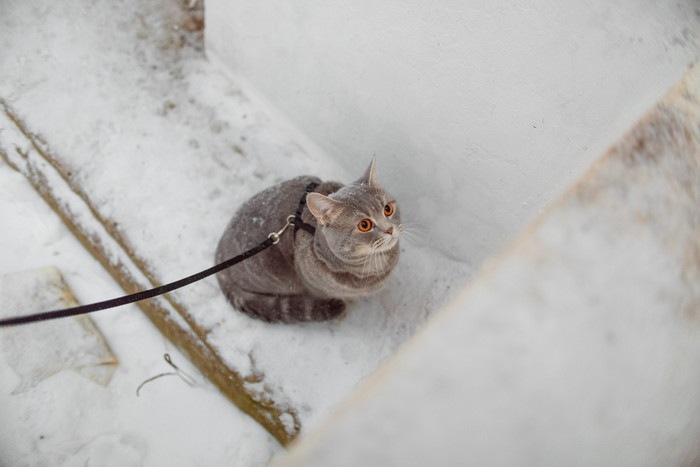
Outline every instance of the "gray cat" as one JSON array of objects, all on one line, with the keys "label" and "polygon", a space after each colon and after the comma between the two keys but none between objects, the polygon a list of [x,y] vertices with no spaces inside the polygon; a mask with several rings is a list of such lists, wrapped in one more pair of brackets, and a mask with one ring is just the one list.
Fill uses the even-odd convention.
[{"label": "gray cat", "polygon": [[359,180],[345,186],[336,182],[324,182],[313,176],[302,176],[286,181],[260,192],[245,203],[231,220],[217,247],[216,262],[221,262],[255,246],[283,225],[286,218],[301,208],[301,220],[292,233],[285,233],[278,244],[247,260],[218,274],[219,286],[233,306],[251,316],[270,322],[323,321],[341,316],[345,308],[344,300],[367,295],[381,289],[399,258],[399,235],[402,229],[398,204],[375,180],[375,159]]}]

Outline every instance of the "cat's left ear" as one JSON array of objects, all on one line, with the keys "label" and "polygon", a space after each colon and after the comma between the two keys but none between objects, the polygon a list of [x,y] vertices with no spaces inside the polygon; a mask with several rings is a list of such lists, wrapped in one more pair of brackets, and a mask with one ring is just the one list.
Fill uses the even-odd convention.
[{"label": "cat's left ear", "polygon": [[308,209],[321,225],[327,225],[339,216],[342,212],[343,207],[341,203],[319,193],[314,193],[312,192],[307,195],[306,201]]},{"label": "cat's left ear", "polygon": [[354,183],[362,185],[378,186],[376,179],[376,156],[374,156],[371,161],[369,166],[366,170],[362,177],[361,177]]}]

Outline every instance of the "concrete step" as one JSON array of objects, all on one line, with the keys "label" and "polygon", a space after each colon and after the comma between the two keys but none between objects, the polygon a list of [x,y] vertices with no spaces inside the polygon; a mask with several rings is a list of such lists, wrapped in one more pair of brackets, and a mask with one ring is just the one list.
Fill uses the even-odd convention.
[{"label": "concrete step", "polygon": [[700,67],[698,63],[680,82],[542,215],[495,259],[401,351],[366,382],[325,425],[272,464],[277,467],[307,466],[538,465],[650,466],[696,465],[700,463],[700,252]]},{"label": "concrete step", "polygon": [[[128,293],[181,278],[212,266],[216,243],[231,215],[252,194],[277,182],[305,173],[348,182],[360,174],[349,174],[316,149],[290,135],[285,126],[266,113],[202,55],[201,20],[170,0],[160,0],[129,9],[107,1],[70,0],[59,5],[51,2],[15,3],[4,9],[1,38],[6,45],[0,73],[0,153],[5,161],[24,174],[86,247]],[[470,266],[425,247],[407,248],[390,288],[374,298],[354,303],[344,321],[306,325],[278,326],[253,320],[229,307],[213,278],[139,305],[163,334],[178,346],[223,393],[285,444],[325,415],[420,326],[470,272]]]}]

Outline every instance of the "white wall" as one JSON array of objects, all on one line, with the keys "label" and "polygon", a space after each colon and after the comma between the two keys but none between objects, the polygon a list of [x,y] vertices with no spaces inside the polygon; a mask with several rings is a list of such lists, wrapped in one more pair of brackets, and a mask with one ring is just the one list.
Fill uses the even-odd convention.
[{"label": "white wall", "polygon": [[274,463],[274,467],[355,467],[414,466],[661,467],[700,466],[700,314],[700,69],[699,65],[665,100],[596,164],[593,169],[466,288],[389,361],[363,383],[330,419]]},{"label": "white wall", "polygon": [[696,1],[663,2],[634,0],[574,2],[555,0],[509,1],[442,0],[438,2],[343,0],[206,0],[206,42],[208,54],[223,62],[239,79],[283,112],[297,127],[353,173],[358,173],[374,153],[379,156],[380,175],[401,201],[405,215],[419,219],[427,239],[453,258],[477,262],[500,247],[628,127],[674,83],[697,55],[700,31]]}]

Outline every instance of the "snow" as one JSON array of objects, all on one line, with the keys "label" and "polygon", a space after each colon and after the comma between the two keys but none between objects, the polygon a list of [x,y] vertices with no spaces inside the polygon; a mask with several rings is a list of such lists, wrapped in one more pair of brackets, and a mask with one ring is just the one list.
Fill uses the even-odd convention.
[{"label": "snow", "polygon": [[[0,96],[4,107],[25,125],[25,134],[4,114],[0,121],[0,144],[9,160],[34,182],[40,183],[91,242],[95,242],[110,265],[129,275],[143,288],[151,282],[166,283],[211,266],[217,240],[237,207],[255,192],[283,180],[305,173],[348,182],[361,174],[350,174],[246,96],[230,78],[204,58],[196,28],[185,30],[190,21],[177,3],[166,0],[130,5],[109,1],[70,0],[63,2],[12,0],[0,4]],[[231,309],[212,278],[172,294],[173,303],[187,311],[182,315],[165,299],[162,304],[186,332],[193,321],[210,347],[245,381],[245,391],[281,410],[279,421],[290,437],[313,427],[424,323],[432,313],[471,274],[471,265],[447,258],[419,237],[414,243],[402,242],[402,257],[387,289],[378,295],[352,303],[346,318],[340,322],[279,326],[259,322]],[[193,457],[218,458],[254,465],[279,447],[232,408],[211,410],[231,418],[214,417],[206,430],[195,422],[209,416],[205,402],[183,403],[160,397],[156,416],[143,412],[131,396],[135,386],[152,375],[169,370],[160,357],[167,349],[177,364],[194,373],[156,332],[135,347],[134,341],[148,334],[128,321],[142,318],[130,308],[95,318],[121,364],[110,386],[109,395],[93,395],[91,387],[72,388],[63,372],[38,385],[28,397],[40,405],[48,392],[60,395],[61,403],[89,418],[86,427],[58,435],[74,423],[69,409],[57,410],[50,434],[56,437],[55,458],[68,459],[77,448],[70,432],[83,441],[102,423],[114,424],[82,454],[122,449],[126,460],[143,458],[148,465],[187,465]],[[82,304],[121,295],[103,275],[83,273],[77,247],[64,252],[63,245],[36,238],[66,260],[57,265]],[[193,391],[174,376],[148,383],[141,399],[165,396],[155,390],[160,387],[179,397]],[[2,242],[3,249],[20,252],[29,249],[36,226],[26,226]],[[2,216],[14,225],[37,211],[33,200]],[[36,423],[4,435],[3,443],[15,445],[17,436],[37,430]],[[383,171],[381,155],[378,161],[378,179],[392,192],[391,175]],[[19,405],[10,420],[39,416]],[[29,439],[16,445],[16,459],[34,448]],[[169,436],[188,438],[190,424],[204,431],[186,442]],[[15,260],[4,262],[13,270],[35,267]],[[39,265],[54,264],[34,250],[23,262],[36,255]],[[200,398],[214,398],[212,389],[203,382]],[[260,449],[235,448],[240,443]],[[410,231],[410,213],[404,213]],[[60,237],[70,237],[64,228]]]},{"label": "snow", "polygon": [[[92,316],[119,361],[111,381],[103,387],[71,371],[60,371],[42,379],[30,390],[15,393],[22,380],[22,370],[16,371],[10,365],[13,352],[8,352],[7,345],[17,341],[17,329],[0,329],[0,410],[3,422],[0,426],[0,466],[59,466],[90,465],[101,466],[220,465],[263,466],[280,447],[268,433],[224,398],[180,353],[169,344],[134,305],[117,310],[104,311]],[[0,283],[4,275],[51,266],[59,268],[80,302],[86,303],[124,293],[103,269],[78,242],[22,176],[0,161],[0,218],[13,221],[0,230]],[[192,388],[175,376],[161,378],[144,386],[138,398],[135,391],[143,381],[158,374],[173,370],[163,362],[163,353],[170,354],[175,364],[194,377],[196,385]],[[44,360],[25,342],[23,368],[32,360],[50,361],[54,358],[48,354]],[[47,303],[37,303],[26,297],[23,304],[43,308]],[[25,327],[18,330],[25,335],[37,333],[36,328]],[[8,310],[3,301],[3,314],[20,313],[21,309]]]},{"label": "snow", "polygon": [[[145,287],[151,282],[167,282],[210,266],[218,238],[237,206],[260,189],[303,173],[347,182],[360,174],[349,173],[257,101],[252,101],[230,77],[204,59],[198,22],[173,1],[158,0],[136,4],[103,0],[5,0],[0,5],[0,100],[34,134],[24,134],[5,114],[0,121],[0,149],[33,182],[42,184],[62,209],[101,249],[107,261]],[[4,353],[0,358],[0,404],[3,420],[0,430],[0,463],[14,465],[262,465],[281,448],[268,433],[231,404],[132,307],[97,314],[94,319],[120,363],[106,389],[68,370],[45,378],[29,391],[11,394],[21,381]],[[174,294],[173,302],[188,311],[182,316],[168,300],[161,303],[187,333],[193,321],[206,336],[206,343],[245,380],[245,389],[255,397],[280,409],[279,422],[290,436],[314,428],[381,363],[395,352],[471,274],[471,265],[455,259],[448,244],[442,253],[421,236],[413,243],[403,242],[402,259],[385,292],[354,303],[342,322],[274,327],[232,311],[212,278]],[[82,304],[120,295],[121,291],[18,174],[0,162],[1,273],[56,265]],[[537,326],[519,315],[514,333],[504,312],[505,291],[533,276],[528,264],[522,264],[484,299],[495,301],[477,313],[438,322],[448,327],[424,336],[437,351],[424,360],[415,360],[416,370],[386,396],[405,405],[408,399],[394,397],[404,391],[426,389],[458,427],[466,416],[453,410],[453,401],[467,399],[438,369],[467,364],[467,377],[491,367],[477,359],[492,359],[491,348],[524,359],[522,339],[538,339]],[[513,406],[508,392],[477,378],[469,389],[496,396],[495,404],[526,414],[538,404]],[[413,186],[387,172],[379,155],[378,179],[393,193],[392,184],[415,194],[450,191],[433,186]],[[176,376],[162,377],[144,386],[138,399],[134,392],[144,380],[173,369],[162,360],[165,353],[198,383],[193,388]],[[420,424],[437,434],[442,421],[427,414]],[[553,356],[553,367],[562,362],[542,344],[533,356]],[[551,333],[546,342],[564,345],[569,341]],[[496,381],[508,383],[512,374],[496,373]],[[504,420],[476,417],[503,428]],[[450,237],[466,236],[465,229],[451,229]],[[443,230],[449,219],[431,225],[431,230]],[[454,353],[456,342],[469,347],[464,353]],[[393,407],[385,419],[391,421],[400,408]],[[654,349],[669,350],[665,342],[656,342]],[[415,404],[421,415],[432,406]],[[626,356],[640,350],[633,341]],[[407,428],[414,421],[410,412],[404,422]],[[435,174],[440,179],[449,166],[445,165]],[[537,308],[527,310],[542,321]],[[475,229],[490,222],[479,218]],[[476,426],[472,442],[481,440]],[[552,281],[564,275],[554,270]],[[475,408],[489,413],[490,405]],[[574,281],[563,284],[575,290]]]},{"label": "snow", "polygon": [[486,267],[405,346],[351,396],[328,422],[271,465],[278,467],[474,465],[479,466],[575,466],[656,467],[700,464],[700,243],[700,63],[676,87],[547,211]]},{"label": "snow", "polygon": [[[29,391],[47,378],[63,370],[72,369],[102,386],[108,386],[118,362],[88,316],[80,316],[73,319],[59,320],[49,325],[42,325],[18,327],[9,332],[5,332],[0,343],[0,347],[9,365],[19,377],[21,381],[12,394]],[[46,267],[27,271],[22,271],[0,276],[0,315],[4,318],[15,316],[20,312],[25,313],[74,307],[78,305],[56,267]]]}]

